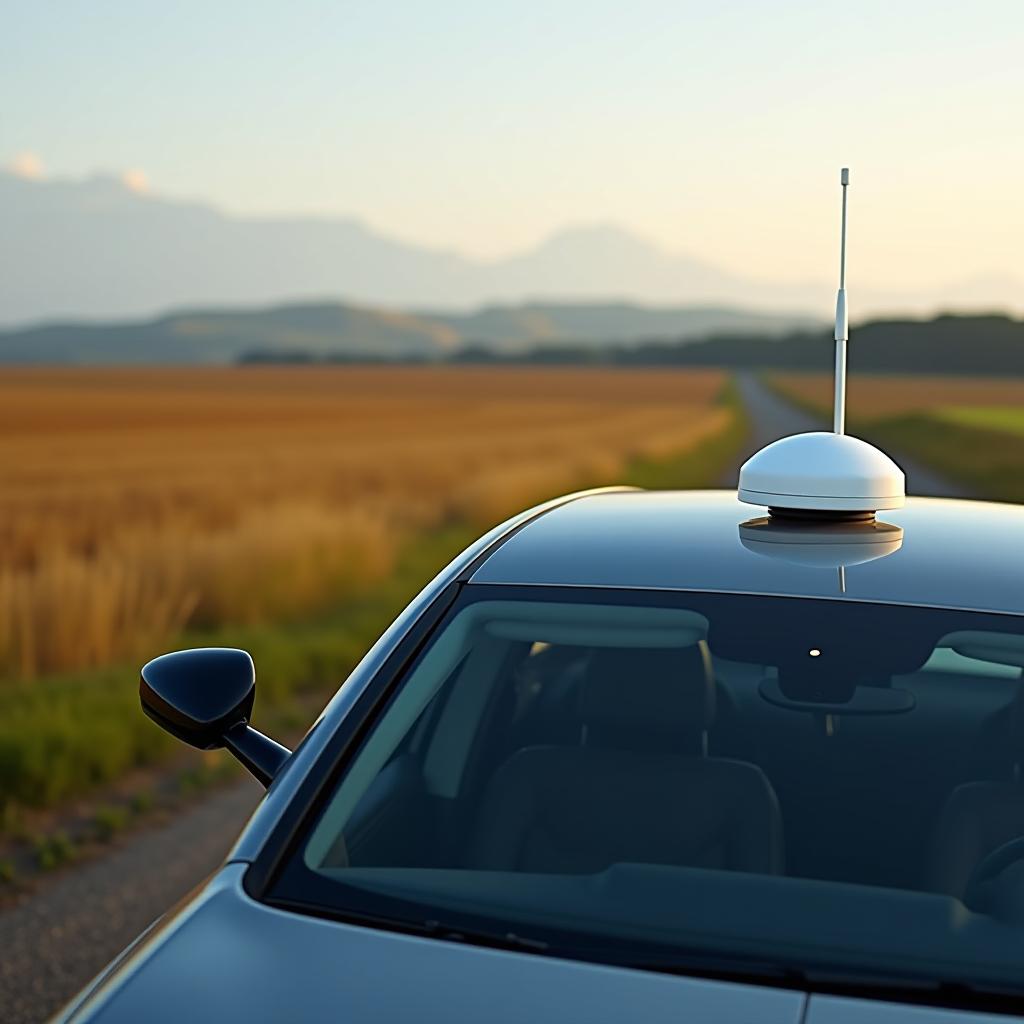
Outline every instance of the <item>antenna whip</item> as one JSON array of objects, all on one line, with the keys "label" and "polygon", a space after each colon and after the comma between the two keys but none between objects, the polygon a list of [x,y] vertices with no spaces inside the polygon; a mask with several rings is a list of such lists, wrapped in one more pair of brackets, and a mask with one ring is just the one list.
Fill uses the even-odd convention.
[{"label": "antenna whip", "polygon": [[842,201],[842,220],[839,289],[837,296],[834,337],[836,342],[835,357],[835,379],[834,418],[833,429],[836,434],[843,434],[845,429],[848,323],[845,283],[846,265],[847,201],[847,189],[849,182],[849,169],[844,167],[841,171]]}]

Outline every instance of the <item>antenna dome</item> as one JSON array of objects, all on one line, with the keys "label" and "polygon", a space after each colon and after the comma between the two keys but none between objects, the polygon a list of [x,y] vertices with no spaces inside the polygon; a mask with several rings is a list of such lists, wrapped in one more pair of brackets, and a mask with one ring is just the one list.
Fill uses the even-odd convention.
[{"label": "antenna dome", "polygon": [[898,465],[880,450],[860,439],[849,435],[827,432],[810,432],[785,437],[770,444],[753,455],[740,469],[738,497],[744,502],[772,508],[830,512],[872,512],[903,507],[905,500],[905,477]]}]

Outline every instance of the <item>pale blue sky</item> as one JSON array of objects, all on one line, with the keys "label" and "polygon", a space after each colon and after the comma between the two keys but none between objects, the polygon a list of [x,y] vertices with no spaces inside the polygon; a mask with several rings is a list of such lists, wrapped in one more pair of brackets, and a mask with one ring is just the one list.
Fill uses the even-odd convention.
[{"label": "pale blue sky", "polygon": [[330,213],[354,216],[401,238],[488,256],[516,251],[565,224],[613,221],[735,271],[795,279],[831,276],[839,165],[853,167],[856,268],[865,284],[913,286],[986,274],[1024,275],[1021,235],[1024,228],[1024,0],[694,3],[678,0],[402,3],[114,2],[0,2],[0,164],[26,152],[37,154],[49,176],[78,176],[97,170],[141,169],[157,194],[204,199],[238,213]]}]

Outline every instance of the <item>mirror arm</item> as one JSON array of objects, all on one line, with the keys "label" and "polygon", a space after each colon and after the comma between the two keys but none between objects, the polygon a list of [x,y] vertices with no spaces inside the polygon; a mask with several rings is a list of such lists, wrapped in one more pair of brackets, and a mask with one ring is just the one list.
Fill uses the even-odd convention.
[{"label": "mirror arm", "polygon": [[267,788],[291,754],[290,750],[250,726],[243,720],[229,729],[223,736],[224,746]]}]

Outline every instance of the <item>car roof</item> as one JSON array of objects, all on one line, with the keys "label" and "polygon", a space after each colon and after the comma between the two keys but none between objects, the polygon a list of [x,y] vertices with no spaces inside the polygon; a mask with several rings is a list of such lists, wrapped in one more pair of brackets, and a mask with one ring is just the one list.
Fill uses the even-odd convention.
[{"label": "car roof", "polygon": [[1024,512],[1019,506],[977,501],[909,498],[904,509],[880,514],[879,519],[904,529],[901,547],[884,557],[845,567],[841,581],[838,568],[799,564],[746,547],[741,539],[740,525],[765,516],[767,511],[739,502],[734,491],[624,491],[585,494],[552,508],[521,526],[474,568],[470,583],[714,591],[893,603],[1024,614]]}]

